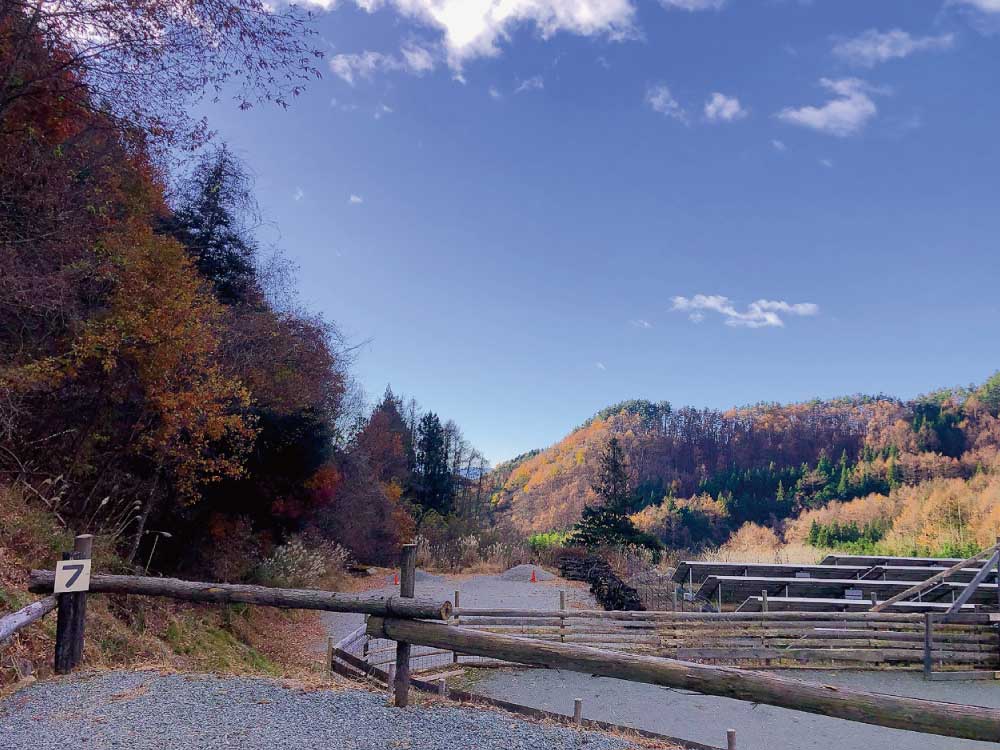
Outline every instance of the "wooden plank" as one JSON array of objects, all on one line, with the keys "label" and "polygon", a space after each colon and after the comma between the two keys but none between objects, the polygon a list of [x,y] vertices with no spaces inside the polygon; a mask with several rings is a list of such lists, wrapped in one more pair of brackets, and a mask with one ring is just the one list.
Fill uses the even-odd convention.
[{"label": "wooden plank", "polygon": [[[283,608],[317,610],[434,620],[447,620],[451,614],[451,602],[416,598],[412,599],[383,595],[358,595],[307,589],[285,589],[246,585],[185,581],[177,579],[119,575],[96,575],[91,577],[90,592],[95,593],[159,596],[191,601],[223,603],[242,603]],[[29,590],[38,593],[50,593],[53,587],[54,571],[32,570],[29,576]]]},{"label": "wooden plank", "polygon": [[880,612],[895,603],[912,597],[927,590],[938,583],[943,581],[950,575],[974,562],[990,557],[1000,549],[999,543],[969,558],[947,568],[941,572],[924,581],[909,588],[872,608],[872,612]]},{"label": "wooden plank", "polygon": [[21,629],[39,620],[57,607],[57,597],[52,595],[28,605],[20,610],[0,617],[0,644],[10,638]]},{"label": "wooden plank", "polygon": [[941,681],[992,680],[1000,679],[1000,671],[988,670],[972,670],[970,671],[954,671],[932,672],[926,675],[925,678],[931,681]]},{"label": "wooden plank", "polygon": [[645,656],[604,651],[571,644],[549,643],[498,635],[478,633],[437,623],[371,617],[368,624],[369,635],[460,651],[464,653],[677,688],[810,712],[883,726],[976,740],[995,741],[1000,735],[1000,710],[872,693],[805,682],[771,674]]}]

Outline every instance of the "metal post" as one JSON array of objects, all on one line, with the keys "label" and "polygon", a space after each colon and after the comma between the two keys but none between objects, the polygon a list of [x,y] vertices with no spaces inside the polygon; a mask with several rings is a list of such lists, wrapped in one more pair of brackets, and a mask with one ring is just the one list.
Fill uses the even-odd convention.
[{"label": "metal post", "polygon": [[736,730],[732,729],[727,729],[727,750],[737,750],[736,737]]},{"label": "metal post", "polygon": [[[408,704],[408,696],[410,684],[410,662],[411,646],[408,642],[397,641],[394,687],[394,702],[396,707],[405,708]],[[403,545],[401,557],[400,574],[400,596],[404,598],[413,598],[415,589],[415,577],[416,543]]]},{"label": "metal post", "polygon": [[[559,607],[560,611],[564,611],[566,608],[566,594],[565,590],[560,590],[559,595]],[[560,616],[560,641],[565,643],[565,633],[566,621],[564,616]]]},{"label": "metal post", "polygon": [[766,589],[762,589],[762,610],[765,614],[769,611],[768,608],[769,607],[768,600],[768,593]]},{"label": "metal post", "polygon": [[578,727],[582,725],[582,699],[576,698],[574,701],[574,712],[573,716],[574,724]]}]

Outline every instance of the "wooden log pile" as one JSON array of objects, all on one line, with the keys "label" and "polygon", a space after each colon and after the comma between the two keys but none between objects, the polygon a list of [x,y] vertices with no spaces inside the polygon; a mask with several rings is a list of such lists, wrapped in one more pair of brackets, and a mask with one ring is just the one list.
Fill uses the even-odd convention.
[{"label": "wooden log pile", "polygon": [[641,599],[637,590],[626,583],[618,576],[607,562],[597,556],[591,555],[582,556],[566,555],[559,560],[559,568],[562,576],[569,580],[585,581],[589,583],[591,592],[605,610],[640,611],[644,609]]}]

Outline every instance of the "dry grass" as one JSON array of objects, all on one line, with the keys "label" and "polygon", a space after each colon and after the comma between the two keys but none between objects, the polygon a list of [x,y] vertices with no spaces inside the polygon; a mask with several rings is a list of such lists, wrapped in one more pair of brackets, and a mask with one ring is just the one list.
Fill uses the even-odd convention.
[{"label": "dry grass", "polygon": [[[255,608],[242,605],[200,605],[151,596],[89,596],[84,662],[89,669],[148,668],[293,678],[305,680],[327,679],[322,666],[326,635],[319,612]],[[0,615],[19,609],[40,597],[27,593],[27,569],[50,568],[61,552],[72,547],[72,535],[60,527],[45,510],[34,507],[23,495],[0,486],[0,607]],[[34,676],[49,676],[55,637],[55,617],[53,613],[0,646],[0,686],[17,683]],[[381,586],[385,577],[378,575],[365,579],[352,578],[341,571],[333,571],[319,583],[330,590],[352,591]],[[99,570],[119,570],[121,564],[98,538],[94,567]]]}]

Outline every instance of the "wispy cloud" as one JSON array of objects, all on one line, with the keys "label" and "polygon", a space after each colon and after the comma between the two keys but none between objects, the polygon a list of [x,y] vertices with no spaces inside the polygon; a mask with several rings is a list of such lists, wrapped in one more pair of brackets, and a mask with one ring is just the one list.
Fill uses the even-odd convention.
[{"label": "wispy cloud", "polygon": [[595,367],[599,370],[604,371],[606,371],[607,368],[603,362],[599,361],[595,363]]},{"label": "wispy cloud", "polygon": [[778,139],[772,139],[771,144],[774,149],[778,151],[783,152],[787,150],[786,144],[782,141]]},{"label": "wispy cloud", "polygon": [[642,329],[650,329],[654,327],[649,321],[642,319],[632,319],[634,320],[629,320],[629,324],[634,327]]},{"label": "wispy cloud", "polygon": [[[870,29],[853,38],[837,40],[833,48],[833,55],[852,65],[870,68],[880,63],[895,59],[901,59],[921,51],[940,51],[949,49],[954,45],[955,35],[950,33],[934,36],[915,37],[899,28],[883,32],[874,29]],[[1000,8],[1000,0],[996,1]]]},{"label": "wispy cloud", "polygon": [[495,86],[490,86],[488,90],[489,95],[492,99],[497,100],[504,98],[502,94]]},{"label": "wispy cloud", "polygon": [[738,98],[728,96],[718,92],[713,92],[705,104],[704,110],[705,118],[711,122],[731,122],[748,117],[749,111],[742,106]]},{"label": "wispy cloud", "polygon": [[691,11],[716,10],[721,9],[725,4],[727,0],[660,0],[660,4],[667,8],[673,8]]},{"label": "wispy cloud", "polygon": [[656,112],[677,120],[686,124],[688,120],[687,113],[673,96],[668,86],[661,83],[650,86],[647,90],[645,96],[645,103]]},{"label": "wispy cloud", "polygon": [[349,204],[355,205],[362,204],[364,201],[361,196],[355,194],[351,194],[348,200]]},{"label": "wispy cloud", "polygon": [[304,191],[301,187],[297,186],[294,193],[292,197],[294,201],[300,201],[305,195]]},{"label": "wispy cloud", "polygon": [[821,106],[806,106],[799,108],[784,108],[776,116],[783,121],[795,125],[805,127],[834,136],[845,137],[859,133],[877,113],[877,108],[870,95],[886,92],[856,78],[834,80],[825,78],[820,81],[821,86],[832,92],[836,97]]},{"label": "wispy cloud", "polygon": [[813,303],[791,303],[780,301],[761,299],[749,304],[745,310],[738,310],[730,298],[725,296],[696,294],[692,297],[676,296],[672,298],[672,311],[685,312],[692,322],[701,323],[705,318],[705,312],[714,312],[723,316],[726,325],[736,327],[757,328],[785,326],[783,316],[816,316],[819,312],[819,307]]},{"label": "wispy cloud", "polygon": [[329,63],[330,71],[352,86],[362,79],[370,80],[378,72],[403,72],[419,76],[433,70],[436,65],[434,54],[427,48],[412,43],[403,46],[398,56],[368,50],[355,54],[339,54],[330,58]]},{"label": "wispy cloud", "polygon": [[986,13],[1000,13],[1000,0],[950,0],[949,4],[970,6]]},{"label": "wispy cloud", "polygon": [[536,75],[519,82],[514,91],[515,94],[533,91],[542,90],[544,89],[544,78],[540,75]]},{"label": "wispy cloud", "polygon": [[834,163],[831,159],[827,158],[819,158],[819,163],[823,166],[827,168],[834,168]]}]

